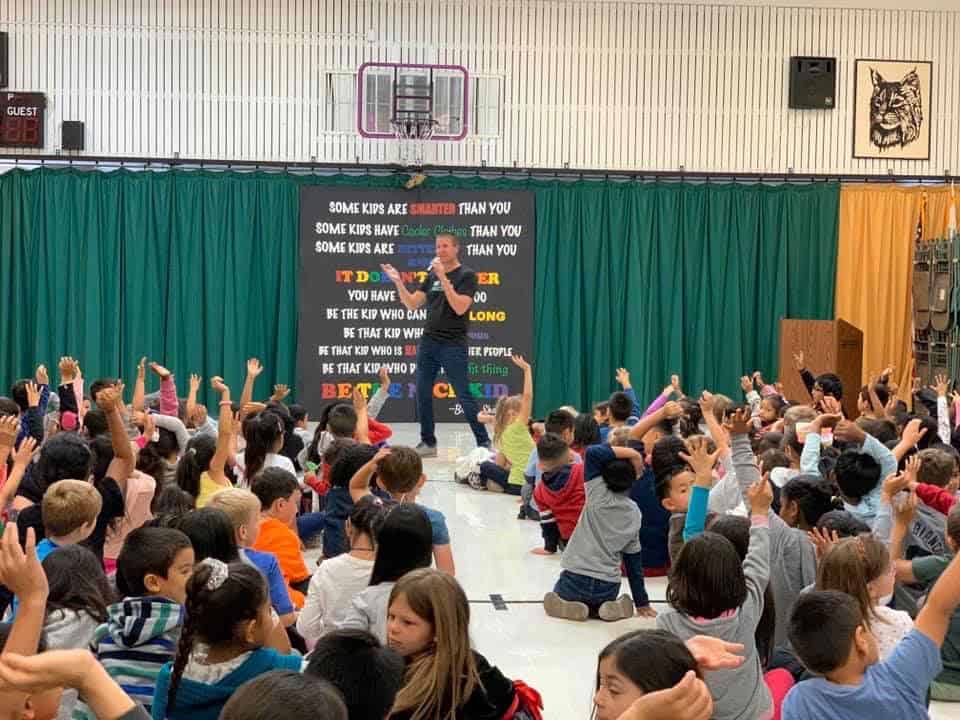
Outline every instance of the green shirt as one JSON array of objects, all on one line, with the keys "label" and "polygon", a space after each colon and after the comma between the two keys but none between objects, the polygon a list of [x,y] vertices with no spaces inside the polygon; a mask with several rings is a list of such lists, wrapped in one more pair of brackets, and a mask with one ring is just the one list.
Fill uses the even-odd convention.
[{"label": "green shirt", "polygon": [[515,421],[509,424],[504,430],[500,440],[500,450],[511,463],[511,468],[509,476],[509,484],[524,485],[524,472],[531,453],[535,445],[528,429],[527,424]]},{"label": "green shirt", "polygon": [[[952,615],[941,650],[941,655],[944,669],[936,679],[937,682],[960,686],[960,610],[956,610]],[[953,558],[946,556],[929,556],[913,559],[912,564],[912,571],[915,578],[925,585],[932,585],[946,569]]]}]

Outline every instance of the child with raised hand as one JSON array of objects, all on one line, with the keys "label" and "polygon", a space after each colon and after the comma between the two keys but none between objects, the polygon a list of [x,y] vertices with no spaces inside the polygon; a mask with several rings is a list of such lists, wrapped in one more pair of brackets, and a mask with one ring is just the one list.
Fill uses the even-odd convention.
[{"label": "child with raised hand", "polygon": [[406,660],[407,666],[404,683],[398,694],[390,717],[399,720],[422,720],[453,717],[469,720],[523,716],[538,717],[542,704],[536,691],[512,682],[471,647],[469,636],[469,604],[465,594],[455,579],[435,570],[423,569],[406,574],[390,592],[387,629],[390,646]]},{"label": "child with raised hand", "polygon": [[444,515],[440,511],[415,503],[418,495],[426,480],[423,470],[421,457],[416,450],[401,445],[390,448],[383,448],[355,474],[350,483],[350,494],[354,503],[371,493],[371,480],[376,474],[376,483],[394,502],[417,504],[430,520],[432,531],[433,555],[437,568],[451,574],[456,574],[450,536]]},{"label": "child with raised hand", "polygon": [[385,646],[371,633],[358,630],[337,630],[323,636],[317,643],[312,653],[305,673],[328,681],[342,694],[350,720],[382,720],[389,716],[397,693],[402,685],[405,671],[405,660],[391,648]]},{"label": "child with raised hand", "polygon": [[[162,667],[173,658],[183,619],[183,605],[186,599],[186,583],[193,571],[194,554],[189,538],[176,529],[147,527],[132,531],[127,537],[117,561],[116,585],[120,599],[107,608],[108,619],[95,630],[91,645],[98,659],[112,678],[149,712],[153,702],[157,678]],[[94,708],[80,703],[74,713],[75,720],[95,717]]]},{"label": "child with raised hand", "polygon": [[223,511],[229,519],[233,527],[240,558],[248,561],[260,570],[267,580],[272,605],[284,627],[292,626],[297,618],[295,609],[290,598],[286,583],[276,556],[271,553],[258,551],[252,547],[257,541],[261,519],[261,504],[259,498],[248,490],[230,487],[222,489],[213,495],[208,503],[207,508]]},{"label": "child with raised hand", "polygon": [[[584,460],[585,498],[584,509],[561,559],[562,571],[553,590],[544,596],[544,608],[547,615],[564,619],[584,621],[592,615],[607,621],[616,621],[636,615],[653,618],[657,613],[650,607],[644,585],[640,541],[641,513],[628,494],[644,466],[640,453],[630,448],[595,445],[586,449]],[[621,564],[625,565],[632,596],[621,595]]]},{"label": "child with raised hand", "polygon": [[[688,717],[707,718],[714,707],[709,691],[702,683],[702,670],[732,669],[739,667],[743,661],[741,645],[726,642],[706,636],[695,636],[684,642],[671,633],[660,630],[638,630],[626,634],[613,641],[601,650],[598,659],[594,700],[596,720],[617,720],[641,699],[659,695],[692,677],[702,686],[703,696],[699,702],[693,703],[697,710],[694,714],[672,707],[673,714],[663,713],[652,715],[627,715],[627,717],[676,719]],[[648,701],[641,704],[652,711],[654,702]]]},{"label": "child with raised hand", "polygon": [[196,567],[186,586],[186,615],[174,662],[165,664],[158,677],[151,717],[157,720],[216,720],[230,696],[247,681],[272,670],[300,670],[302,660],[299,656],[283,655],[268,645],[279,626],[273,617],[265,579],[255,568],[243,563],[226,564],[209,557]]},{"label": "child with raised hand", "polygon": [[511,495],[520,495],[525,481],[524,472],[531,453],[535,446],[528,427],[528,423],[532,409],[533,389],[532,370],[530,365],[521,355],[511,355],[512,362],[525,373],[522,393],[519,398],[515,397],[498,400],[494,433],[494,445],[498,453],[496,461],[480,463],[480,477],[486,484],[486,489],[492,492],[504,492]]},{"label": "child with raised hand", "polygon": [[358,471],[375,457],[378,451],[371,446],[352,443],[343,447],[330,469],[330,489],[326,497],[324,516],[323,543],[323,558],[330,559],[348,551],[349,546],[345,531],[346,522],[352,512],[354,505],[350,490],[351,480]]},{"label": "child with raised hand", "polygon": [[337,625],[338,629],[351,629],[371,631],[382,644],[387,642],[387,612],[389,596],[394,585],[402,577],[413,570],[430,567],[432,551],[432,534],[429,520],[421,507],[416,505],[400,503],[388,509],[378,536],[377,551],[368,587],[353,598],[352,602]]},{"label": "child with raised hand", "polygon": [[336,622],[346,611],[355,596],[368,586],[373,568],[377,546],[377,537],[383,522],[385,509],[381,499],[367,495],[356,503],[346,525],[346,533],[349,544],[349,552],[324,561],[311,578],[305,604],[297,620],[297,630],[311,644],[336,627]]},{"label": "child with raised hand", "polygon": [[825,718],[869,718],[873,720],[897,720],[927,717],[927,689],[942,671],[941,648],[960,599],[960,561],[954,558],[940,576],[916,619],[914,628],[885,661],[880,662],[876,639],[865,621],[857,600],[848,594],[835,591],[815,591],[801,595],[792,612],[788,636],[800,659],[810,671],[822,676],[797,684],[787,696],[783,708],[783,720],[811,720]]},{"label": "child with raised hand", "polygon": [[671,632],[683,639],[702,634],[744,645],[746,661],[739,669],[705,673],[705,680],[714,698],[714,718],[760,718],[774,707],[771,695],[763,681],[761,665],[755,642],[755,634],[763,608],[763,592],[769,578],[769,514],[772,501],[772,490],[769,483],[759,480],[746,492],[751,514],[750,543],[746,559],[742,562],[732,543],[723,536],[708,532],[697,536],[684,545],[671,571],[667,592],[667,600],[672,609],[657,616],[657,627]]}]

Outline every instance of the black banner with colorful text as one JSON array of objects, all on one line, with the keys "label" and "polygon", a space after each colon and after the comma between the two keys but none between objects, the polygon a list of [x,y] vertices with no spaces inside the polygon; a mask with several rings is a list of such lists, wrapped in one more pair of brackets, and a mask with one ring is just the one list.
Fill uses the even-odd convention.
[{"label": "black banner with colorful text", "polygon": [[[390,376],[389,399],[379,417],[384,422],[412,422],[416,420],[416,353],[427,315],[424,307],[411,312],[402,305],[394,286],[379,265],[393,264],[412,293],[420,286],[435,255],[435,236],[447,232],[460,237],[460,262],[477,273],[478,285],[469,313],[468,352],[471,389],[481,406],[492,408],[501,395],[519,393],[523,376],[508,358],[513,352],[529,356],[532,347],[535,220],[534,193],[521,191],[423,190],[375,190],[306,186],[301,189],[298,375],[298,397],[314,420],[329,401],[350,398],[355,385],[368,398],[379,389],[378,369],[386,367]],[[440,422],[461,420],[461,409],[447,378],[441,373],[433,387],[435,419]]]}]

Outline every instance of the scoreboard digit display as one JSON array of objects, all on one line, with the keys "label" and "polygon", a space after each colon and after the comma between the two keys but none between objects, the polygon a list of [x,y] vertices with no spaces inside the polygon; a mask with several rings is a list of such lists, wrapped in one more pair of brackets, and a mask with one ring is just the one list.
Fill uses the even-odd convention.
[{"label": "scoreboard digit display", "polygon": [[46,101],[44,93],[10,92],[0,92],[0,147],[43,148],[45,139],[44,122]]}]

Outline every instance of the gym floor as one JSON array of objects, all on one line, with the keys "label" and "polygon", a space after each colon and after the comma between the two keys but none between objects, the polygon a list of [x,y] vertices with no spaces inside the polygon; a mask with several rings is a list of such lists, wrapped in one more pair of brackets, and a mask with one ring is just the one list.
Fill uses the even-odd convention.
[{"label": "gym floor", "polygon": [[[581,624],[546,617],[541,602],[544,594],[551,590],[560,570],[560,557],[533,556],[529,550],[542,545],[538,523],[517,519],[518,498],[474,490],[453,481],[453,460],[475,446],[467,425],[437,425],[439,458],[424,461],[427,480],[419,501],[444,513],[449,528],[458,578],[471,603],[471,633],[474,647],[509,677],[523,680],[543,694],[546,718],[553,720],[588,720],[591,714],[597,654],[609,641],[630,630],[655,627],[652,620],[634,618],[613,623],[591,620]],[[418,424],[395,424],[391,443],[414,446],[420,441]],[[665,609],[666,578],[647,578],[647,591],[657,610]],[[934,703],[929,714],[935,720],[960,719],[960,705]],[[625,579],[622,592],[630,593]],[[309,555],[314,558],[320,551],[310,551]]]}]

